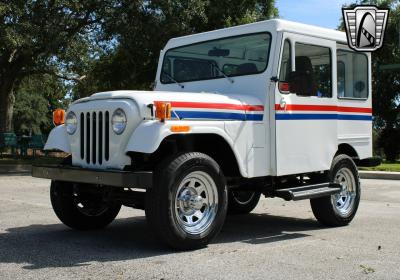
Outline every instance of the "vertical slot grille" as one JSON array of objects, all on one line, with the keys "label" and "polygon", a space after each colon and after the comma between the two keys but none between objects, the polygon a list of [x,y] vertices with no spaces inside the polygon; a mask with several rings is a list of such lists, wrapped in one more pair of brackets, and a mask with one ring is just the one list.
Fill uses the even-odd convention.
[{"label": "vertical slot grille", "polygon": [[87,126],[86,131],[86,161],[89,165],[90,161],[90,142],[91,126],[90,117],[90,113],[87,113],[86,118],[86,122]]},{"label": "vertical slot grille", "polygon": [[96,164],[96,160],[97,160],[96,156],[97,150],[97,134],[96,136],[97,130],[97,125],[96,120],[97,122],[96,113],[95,111],[92,115],[92,121],[93,125],[92,132],[92,163],[95,164]]},{"label": "vertical slot grille", "polygon": [[85,144],[85,122],[84,115],[85,114],[81,113],[80,118],[80,151],[81,159],[83,160],[85,157],[85,152],[84,148]]},{"label": "vertical slot grille", "polygon": [[100,165],[102,164],[103,158],[103,114],[104,113],[100,112],[98,118],[99,118],[99,122],[98,131],[99,129],[98,138],[98,144],[99,142],[98,149],[98,160]]},{"label": "vertical slot grille", "polygon": [[110,112],[106,111],[105,116],[105,160],[108,161],[109,159],[109,128],[110,130],[109,123],[109,113]]},{"label": "vertical slot grille", "polygon": [[109,122],[109,111],[104,112],[100,112],[96,112],[90,113],[89,112],[80,114],[80,156],[82,160],[86,161],[87,164],[97,164],[102,165],[104,161],[108,161],[110,153],[109,146],[109,131],[110,127]]}]

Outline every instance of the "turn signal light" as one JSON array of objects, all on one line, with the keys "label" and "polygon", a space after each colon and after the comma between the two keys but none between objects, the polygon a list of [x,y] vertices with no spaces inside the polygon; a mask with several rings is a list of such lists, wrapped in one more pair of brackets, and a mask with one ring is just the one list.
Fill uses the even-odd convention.
[{"label": "turn signal light", "polygon": [[180,125],[182,126],[176,125],[173,126],[172,125],[170,129],[172,133],[173,132],[189,132],[190,130],[190,126],[186,126]]},{"label": "turn signal light", "polygon": [[53,111],[53,122],[55,126],[58,126],[64,124],[65,120],[65,110],[61,109],[55,109],[57,110]]},{"label": "turn signal light", "polygon": [[163,122],[167,119],[170,119],[171,117],[171,104],[167,102],[160,101],[156,101],[154,102],[155,108],[155,115],[156,119],[158,119]]}]

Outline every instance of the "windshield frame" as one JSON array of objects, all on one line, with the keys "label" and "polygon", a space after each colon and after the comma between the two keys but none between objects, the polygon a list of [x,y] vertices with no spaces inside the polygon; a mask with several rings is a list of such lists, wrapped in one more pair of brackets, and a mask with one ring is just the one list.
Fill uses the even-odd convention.
[{"label": "windshield frame", "polygon": [[[222,37],[210,40],[207,40],[189,44],[183,45],[176,47],[168,49],[165,53],[163,57],[159,79],[160,83],[165,85],[176,84],[174,81],[167,82],[163,82],[162,79],[163,69],[165,61],[167,57],[168,52],[184,47],[189,47],[195,45],[227,39],[250,36],[254,35],[265,34],[269,35],[270,41],[268,48],[268,53],[265,68],[257,72],[249,74],[231,75],[226,75],[230,78],[246,76],[258,75],[264,73],[268,68],[270,60],[272,43],[273,39],[272,33],[268,31],[261,31],[263,32],[246,33],[232,36]],[[180,81],[178,82],[182,84],[189,82],[194,82],[212,80],[223,79],[227,78],[223,76],[217,76],[219,77],[190,80]],[[220,68],[223,69],[223,67]],[[208,59],[203,59],[206,60]]]}]

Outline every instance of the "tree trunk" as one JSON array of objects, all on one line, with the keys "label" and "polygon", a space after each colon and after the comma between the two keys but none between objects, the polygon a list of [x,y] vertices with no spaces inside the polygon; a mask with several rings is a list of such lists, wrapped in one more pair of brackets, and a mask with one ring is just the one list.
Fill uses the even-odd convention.
[{"label": "tree trunk", "polygon": [[13,93],[14,85],[14,81],[9,80],[7,81],[3,81],[0,85],[0,133],[8,132],[12,132],[13,128],[12,125],[13,111],[13,107],[15,102],[15,98]]}]

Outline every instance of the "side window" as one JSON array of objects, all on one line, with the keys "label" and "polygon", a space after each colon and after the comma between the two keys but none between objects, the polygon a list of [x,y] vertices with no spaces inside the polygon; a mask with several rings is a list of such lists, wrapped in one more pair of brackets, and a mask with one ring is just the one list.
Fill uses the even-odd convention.
[{"label": "side window", "polygon": [[295,77],[291,78],[294,82],[291,81],[291,91],[296,93],[297,95],[306,96],[328,97],[332,97],[332,70],[331,53],[330,49],[326,47],[296,43],[295,48],[296,56],[295,60],[296,62],[296,67]]},{"label": "side window", "polygon": [[346,69],[344,61],[338,60],[337,65],[337,92],[339,97],[344,97],[345,93],[346,79]]},{"label": "side window", "polygon": [[291,66],[291,47],[290,42],[287,38],[284,43],[282,58],[281,63],[280,73],[279,77],[280,81],[284,82],[288,82],[289,80],[289,75],[291,71],[292,67]]},{"label": "side window", "polygon": [[338,68],[338,97],[343,98],[368,99],[368,57],[364,54],[342,50],[337,50]]}]

